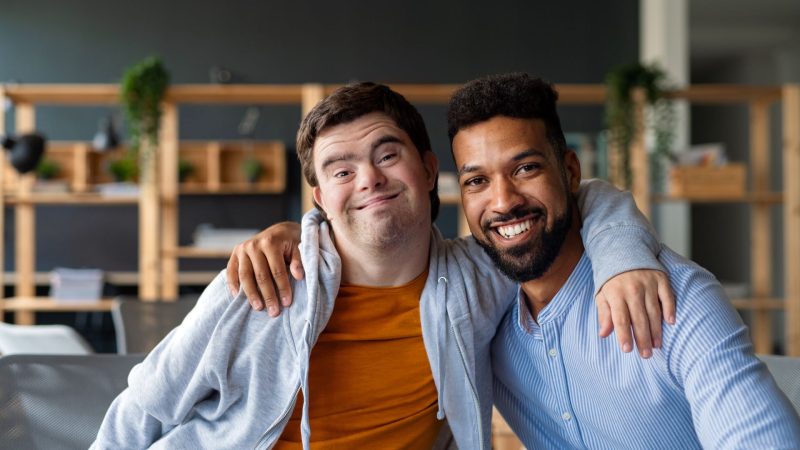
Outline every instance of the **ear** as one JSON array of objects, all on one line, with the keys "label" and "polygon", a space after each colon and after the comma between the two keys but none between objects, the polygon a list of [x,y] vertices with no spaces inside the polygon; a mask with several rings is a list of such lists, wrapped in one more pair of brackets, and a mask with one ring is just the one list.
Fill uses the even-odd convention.
[{"label": "ear", "polygon": [[567,183],[572,193],[577,194],[580,185],[581,177],[581,167],[576,153],[572,150],[567,150],[564,159],[564,168]]},{"label": "ear", "polygon": [[423,154],[423,165],[426,171],[426,175],[428,183],[428,189],[432,190],[438,175],[438,160],[436,156],[433,151],[428,151]]},{"label": "ear", "polygon": [[321,189],[318,185],[312,188],[312,194],[313,198],[316,203],[323,211],[328,220],[331,220],[332,218],[328,213],[321,193]]}]

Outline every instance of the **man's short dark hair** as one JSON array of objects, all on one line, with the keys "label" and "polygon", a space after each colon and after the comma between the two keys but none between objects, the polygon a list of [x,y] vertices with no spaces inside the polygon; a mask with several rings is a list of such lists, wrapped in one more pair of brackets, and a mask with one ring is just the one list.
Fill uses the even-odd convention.
[{"label": "man's short dark hair", "polygon": [[[304,175],[308,183],[313,187],[319,185],[313,164],[313,146],[320,132],[329,127],[351,122],[369,113],[380,112],[391,118],[399,128],[406,132],[422,158],[432,149],[426,126],[418,110],[401,95],[387,86],[370,82],[360,82],[346,85],[338,89],[315,106],[304,118],[298,131],[296,142],[297,155]],[[438,174],[434,174],[435,178],[434,188],[430,191],[431,219],[435,221],[439,208],[438,185]]]},{"label": "man's short dark hair", "polygon": [[498,116],[527,119],[541,119],[545,125],[547,138],[554,150],[558,161],[563,162],[567,147],[556,108],[558,95],[551,84],[539,78],[533,78],[525,73],[511,73],[509,74],[492,75],[471,81],[455,92],[449,103],[448,110],[448,133],[451,145],[456,134],[462,129]]}]

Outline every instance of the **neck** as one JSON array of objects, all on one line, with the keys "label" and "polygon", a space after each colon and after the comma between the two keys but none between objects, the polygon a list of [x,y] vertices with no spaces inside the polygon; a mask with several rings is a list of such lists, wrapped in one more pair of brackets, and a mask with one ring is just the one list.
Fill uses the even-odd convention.
[{"label": "neck", "polygon": [[584,250],[583,244],[580,234],[580,218],[577,213],[577,208],[573,208],[574,212],[570,229],[567,234],[558,255],[546,273],[539,278],[525,282],[521,286],[526,298],[527,304],[533,317],[537,319],[539,314],[547,305],[563,286],[579,262]]},{"label": "neck", "polygon": [[428,221],[423,228],[408,231],[408,238],[396,245],[377,247],[369,247],[336,239],[336,246],[342,261],[342,283],[379,287],[399,286],[410,282],[426,269],[429,257],[431,225]]}]

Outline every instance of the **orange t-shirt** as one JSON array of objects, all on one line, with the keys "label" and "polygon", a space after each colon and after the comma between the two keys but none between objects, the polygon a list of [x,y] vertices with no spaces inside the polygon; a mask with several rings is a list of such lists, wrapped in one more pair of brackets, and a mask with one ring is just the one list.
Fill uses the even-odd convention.
[{"label": "orange t-shirt", "polygon": [[[312,449],[342,449],[351,450],[360,448],[405,449],[431,449],[442,423],[436,420],[437,394],[423,342],[420,318],[419,301],[427,276],[427,269],[408,284],[400,287],[380,288],[346,285],[341,286],[331,318],[311,353],[309,373],[309,409]],[[275,448],[281,450],[301,448],[300,424],[303,398],[300,394],[290,420]]]}]

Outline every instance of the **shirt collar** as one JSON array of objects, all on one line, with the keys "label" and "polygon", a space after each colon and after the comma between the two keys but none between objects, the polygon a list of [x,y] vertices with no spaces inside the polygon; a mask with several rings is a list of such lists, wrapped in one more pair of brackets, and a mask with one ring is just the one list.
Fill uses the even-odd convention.
[{"label": "shirt collar", "polygon": [[529,310],[521,285],[517,287],[516,308],[516,321],[521,330],[529,334],[536,336],[541,334],[539,325],[554,321],[568,311],[575,301],[585,295],[588,290],[589,294],[594,291],[591,262],[584,252],[575,268],[565,283],[550,302],[538,315],[538,320],[534,320]]}]

